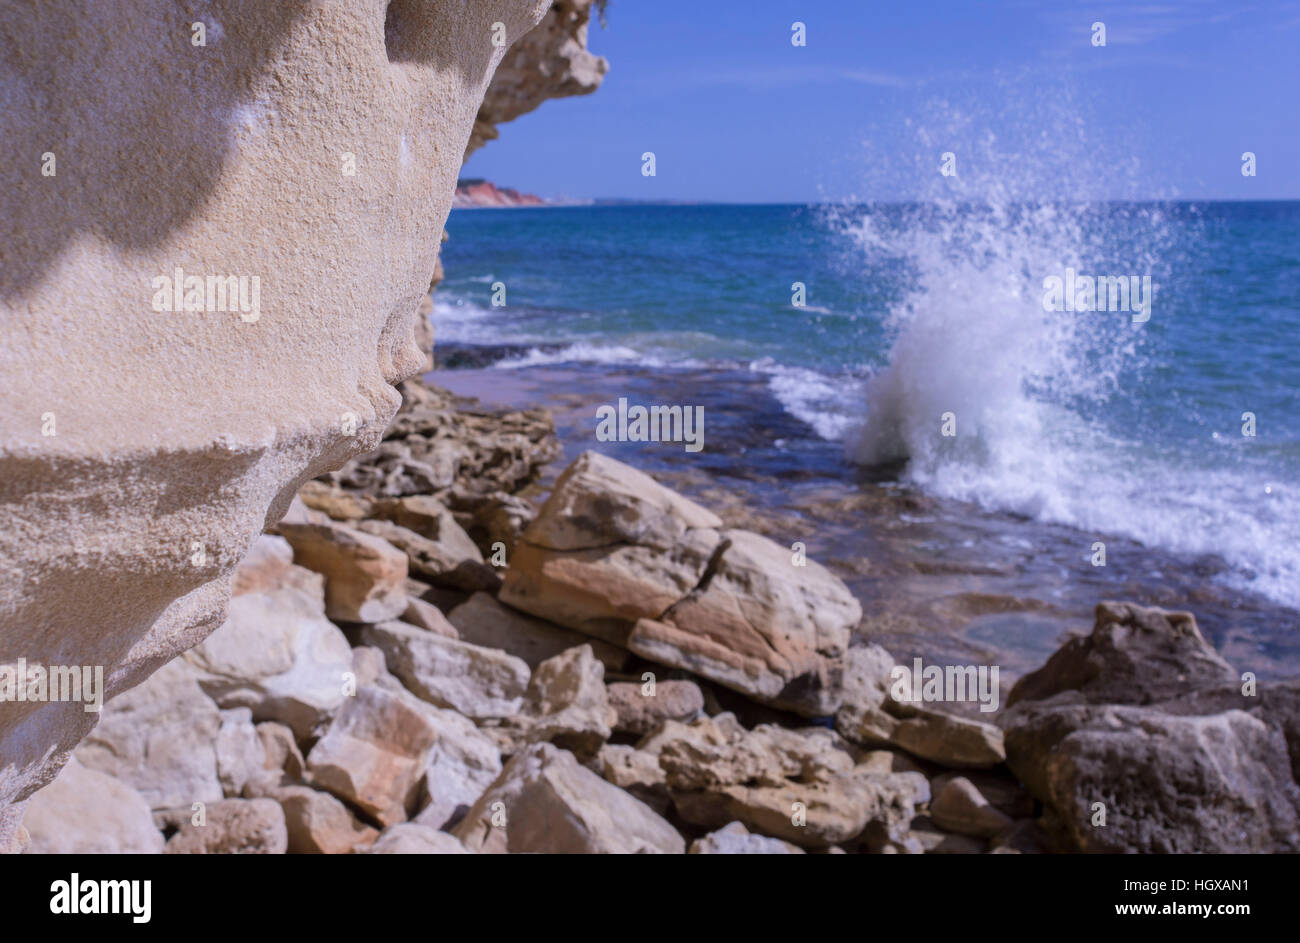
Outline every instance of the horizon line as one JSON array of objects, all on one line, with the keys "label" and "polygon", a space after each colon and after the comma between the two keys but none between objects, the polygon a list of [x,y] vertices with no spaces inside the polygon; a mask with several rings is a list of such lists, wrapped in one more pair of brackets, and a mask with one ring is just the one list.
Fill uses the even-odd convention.
[{"label": "horizon line", "polygon": [[[775,206],[832,207],[874,205],[897,206],[939,203],[931,199],[860,199],[801,201],[770,201],[663,199],[601,197],[597,198],[540,198],[546,202],[529,205],[487,205],[453,206],[452,210],[591,208],[615,208],[621,206],[649,206],[672,207],[701,206]],[[1025,198],[1007,201],[1012,204],[1031,203],[1098,204],[1195,204],[1216,203],[1229,204],[1300,203],[1300,196],[1294,197],[1264,197],[1247,199],[1231,197],[1160,198],[1156,197],[1087,199],[1082,200],[1059,197],[1041,199]],[[976,199],[953,201],[960,205],[989,202]]]}]

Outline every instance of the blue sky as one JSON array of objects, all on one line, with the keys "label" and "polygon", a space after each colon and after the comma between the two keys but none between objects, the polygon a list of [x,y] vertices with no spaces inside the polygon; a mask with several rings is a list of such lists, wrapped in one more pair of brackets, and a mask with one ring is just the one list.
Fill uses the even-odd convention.
[{"label": "blue sky", "polygon": [[[1037,0],[611,0],[606,29],[593,24],[589,47],[610,59],[610,75],[593,96],[552,101],[500,129],[501,137],[473,156],[462,172],[550,197],[601,197],[758,202],[931,198],[947,190],[970,196],[998,186],[1026,196],[1066,198],[1300,199],[1300,0],[1185,0],[1083,3]],[[957,177],[938,174],[943,152],[956,154]],[[791,45],[791,23],[806,23],[807,46]],[[641,176],[641,154],[656,153],[656,177]],[[1256,153],[1257,177],[1243,177],[1241,154]],[[1107,46],[1092,46],[1092,23],[1105,23]]]}]

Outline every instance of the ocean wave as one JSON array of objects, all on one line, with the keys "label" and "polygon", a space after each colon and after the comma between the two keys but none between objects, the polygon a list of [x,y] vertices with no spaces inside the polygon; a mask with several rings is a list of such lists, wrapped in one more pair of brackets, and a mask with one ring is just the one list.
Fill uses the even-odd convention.
[{"label": "ocean wave", "polygon": [[786,411],[807,424],[824,440],[840,440],[853,429],[857,421],[852,406],[860,398],[859,383],[847,378],[830,376],[811,369],[778,364],[768,357],[748,364],[750,370],[768,375],[768,388]]},{"label": "ocean wave", "polygon": [[[1195,228],[1174,231],[1157,206],[1126,213],[1107,208],[1013,202],[992,182],[978,201],[939,199],[903,213],[870,209],[835,223],[874,271],[885,256],[910,273],[904,297],[887,313],[889,352],[885,364],[869,370],[853,423],[843,436],[848,457],[864,466],[903,461],[905,479],[925,492],[1082,530],[1081,561],[1092,540],[1114,535],[1181,553],[1219,556],[1235,569],[1220,578],[1239,589],[1250,589],[1284,605],[1300,608],[1300,488],[1285,467],[1251,454],[1163,433],[1140,381],[1153,366],[1146,326],[1133,323],[1128,313],[1045,311],[1042,278],[1066,271],[1115,271],[1158,272],[1180,239],[1196,238]],[[1156,305],[1155,317],[1178,317]]]},{"label": "ocean wave", "polygon": [[493,366],[498,369],[510,369],[578,363],[608,365],[631,364],[643,367],[658,368],[701,368],[710,366],[709,362],[678,357],[664,358],[632,347],[616,344],[583,342],[570,343],[558,349],[533,348],[521,356],[503,359]]},{"label": "ocean wave", "polygon": [[[461,343],[503,343],[503,327],[501,320],[493,310],[440,290],[433,295],[434,304],[431,319],[435,333],[435,343],[447,341]],[[527,343],[530,338],[520,338],[518,342]]]}]

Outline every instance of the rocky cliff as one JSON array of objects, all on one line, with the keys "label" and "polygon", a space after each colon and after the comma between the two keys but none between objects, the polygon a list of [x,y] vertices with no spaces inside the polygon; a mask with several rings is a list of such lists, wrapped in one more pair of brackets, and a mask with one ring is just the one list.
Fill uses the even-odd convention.
[{"label": "rocky cliff", "polygon": [[[59,6],[20,2],[0,6],[0,130],[12,158],[0,165],[0,639],[9,699],[0,705],[0,848],[13,847],[24,800],[56,774],[98,716],[77,700],[13,699],[13,680],[21,669],[102,668],[108,697],[130,688],[222,624],[228,608],[232,571],[265,526],[281,518],[302,483],[376,446],[401,402],[393,385],[423,365],[413,337],[464,152],[489,132],[478,106],[504,56],[551,9],[546,0],[501,0],[490,7],[453,0],[313,0],[260,4],[220,0],[201,5],[162,0],[103,0],[89,16],[66,16]],[[582,3],[552,17],[565,42],[559,57],[582,72],[575,21]],[[490,122],[535,106],[543,88],[524,93],[517,90],[489,111]],[[509,59],[511,76],[527,69],[519,56]]]},{"label": "rocky cliff", "polygon": [[602,9],[605,0],[555,0],[538,27],[516,43],[501,62],[479,110],[465,153],[466,158],[488,141],[498,138],[497,127],[535,109],[547,100],[589,94],[598,88],[608,70],[607,60],[587,50],[588,31],[593,8]]},{"label": "rocky cliff", "polygon": [[481,180],[468,180],[458,183],[453,204],[454,208],[496,208],[546,205],[546,201],[533,194],[525,193],[510,187],[499,187],[491,181]]}]

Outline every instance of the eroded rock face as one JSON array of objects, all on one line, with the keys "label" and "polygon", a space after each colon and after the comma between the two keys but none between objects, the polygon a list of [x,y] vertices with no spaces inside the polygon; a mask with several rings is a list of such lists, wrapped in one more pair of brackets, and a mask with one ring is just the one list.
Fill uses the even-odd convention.
[{"label": "eroded rock face", "polygon": [[[0,169],[0,537],[0,661],[104,666],[110,696],[128,689],[223,622],[232,569],[265,525],[282,517],[301,483],[376,447],[400,402],[394,385],[426,362],[414,335],[464,152],[485,90],[502,56],[550,9],[547,0],[506,0],[488,5],[451,0],[315,0],[262,4],[213,0],[192,16],[168,0],[103,0],[89,16],[68,16],[56,5],[11,4],[0,10],[0,134],[17,157]],[[52,778],[95,720],[77,702],[6,704],[0,711],[0,807],[24,800]],[[0,847],[10,847],[18,817],[4,814]],[[492,43],[494,22],[504,23],[506,46]]]},{"label": "eroded rock face", "polygon": [[1092,634],[1064,645],[1040,670],[1022,678],[1008,699],[1012,705],[1002,718],[1009,769],[1044,806],[1043,826],[1058,850],[1091,852],[1210,853],[1297,852],[1300,848],[1300,788],[1295,781],[1287,737],[1294,729],[1290,684],[1261,684],[1258,695],[1244,695],[1239,675],[1203,640],[1192,615],[1123,603],[1101,603]]},{"label": "eroded rock face", "polygon": [[360,504],[377,499],[427,495],[471,516],[481,509],[479,499],[491,500],[512,493],[537,476],[541,466],[562,454],[551,415],[544,409],[516,410],[491,409],[480,404],[464,408],[466,402],[447,391],[413,381],[401,384],[403,402],[395,419],[384,432],[385,440],[377,449],[351,460],[340,469],[324,476],[323,484],[335,486],[351,496],[316,494],[315,503],[330,513],[351,516],[361,512]]},{"label": "eroded rock face", "polygon": [[606,60],[589,52],[586,46],[593,7],[603,7],[605,0],[556,0],[539,25],[513,48],[502,61],[480,108],[466,152],[466,157],[489,140],[498,138],[496,125],[507,122],[535,109],[548,99],[590,94],[598,88],[609,68]]},{"label": "eroded rock face", "polygon": [[1191,612],[1173,612],[1121,602],[1102,602],[1096,606],[1094,631],[1089,635],[1066,642],[1041,668],[1020,679],[1007,698],[1008,708],[1023,700],[1040,700],[1064,690],[1079,691],[1090,703],[1141,704],[1163,701],[1213,686],[1238,682],[1238,675],[1204,639]]},{"label": "eroded rock face", "polygon": [[[1047,805],[1047,826],[1063,850],[1110,853],[1271,853],[1300,851],[1300,790],[1291,778],[1282,733],[1242,710],[1204,716],[1173,716],[1153,708],[1122,706],[1031,706],[1018,710],[1008,734],[1008,762],[1027,788]],[[1104,805],[1105,827],[1098,826],[1096,802]]]},{"label": "eroded rock face", "polygon": [[856,839],[870,826],[876,841],[900,840],[920,805],[930,799],[929,785],[923,774],[883,772],[858,764],[858,753],[832,731],[819,728],[792,730],[763,724],[747,732],[726,714],[685,724],[670,721],[641,748],[657,752],[667,789],[681,818],[697,825],[717,829],[735,820],[760,833],[806,847],[825,847]]}]

